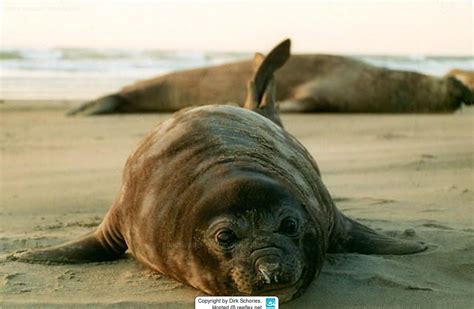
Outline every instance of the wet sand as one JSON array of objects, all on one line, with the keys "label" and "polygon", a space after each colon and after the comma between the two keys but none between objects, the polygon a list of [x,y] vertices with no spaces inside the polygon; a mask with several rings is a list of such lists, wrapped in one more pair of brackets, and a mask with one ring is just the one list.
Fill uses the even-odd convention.
[{"label": "wet sand", "polygon": [[[429,244],[429,249],[423,253],[405,256],[370,256],[355,254],[329,255],[321,275],[300,298],[285,304],[283,308],[468,308],[474,306],[474,138],[474,109],[465,108],[460,113],[437,115],[283,115],[284,124],[312,153],[319,165],[325,182],[340,209],[346,214],[374,228],[395,236],[423,241]],[[115,307],[192,308],[197,291],[144,268],[130,256],[115,262],[58,266],[27,264],[6,260],[5,256],[17,250],[58,244],[84,234],[99,224],[118,191],[124,162],[142,136],[155,125],[170,116],[165,114],[121,115],[81,118],[65,117],[66,104],[56,104],[52,107],[5,102],[0,105],[0,256],[0,306],[5,308],[16,307]]]}]

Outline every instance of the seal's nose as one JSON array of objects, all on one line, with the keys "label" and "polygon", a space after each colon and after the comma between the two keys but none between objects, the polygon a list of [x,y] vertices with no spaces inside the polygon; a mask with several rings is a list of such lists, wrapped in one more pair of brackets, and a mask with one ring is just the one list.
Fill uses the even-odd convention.
[{"label": "seal's nose", "polygon": [[280,272],[280,264],[277,260],[277,257],[269,256],[265,256],[267,257],[262,257],[256,260],[255,266],[257,270],[263,277],[266,284],[269,284],[273,282],[277,283],[278,281],[278,276]]}]

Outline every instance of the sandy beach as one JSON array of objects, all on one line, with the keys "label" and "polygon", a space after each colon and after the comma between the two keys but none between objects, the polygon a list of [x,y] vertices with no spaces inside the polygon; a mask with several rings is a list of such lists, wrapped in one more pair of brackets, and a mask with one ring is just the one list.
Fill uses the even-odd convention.
[{"label": "sandy beach", "polygon": [[[345,214],[379,230],[394,236],[427,242],[429,249],[421,254],[402,256],[371,256],[356,254],[329,255],[321,274],[301,297],[281,306],[288,308],[472,308],[474,304],[474,108],[465,108],[453,114],[409,115],[343,115],[339,114],[283,115],[282,119],[287,129],[305,145],[318,162],[325,183],[339,207]],[[17,250],[58,244],[75,238],[89,231],[99,224],[118,192],[124,163],[134,147],[145,133],[162,121],[168,118],[170,114],[120,115],[96,117],[66,117],[65,112],[70,104],[45,102],[38,104],[32,102],[19,104],[7,101],[0,104],[0,256],[0,307],[119,307],[192,308],[197,291],[142,267],[130,256],[115,262],[74,265],[40,265],[20,263],[6,259],[7,255]]]}]

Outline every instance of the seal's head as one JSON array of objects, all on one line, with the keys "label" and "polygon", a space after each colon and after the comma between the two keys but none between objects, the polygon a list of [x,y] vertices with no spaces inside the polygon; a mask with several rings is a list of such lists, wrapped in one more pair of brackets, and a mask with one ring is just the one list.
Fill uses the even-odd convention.
[{"label": "seal's head", "polygon": [[450,97],[455,98],[454,102],[456,103],[455,108],[459,107],[461,103],[468,105],[474,104],[474,92],[468,87],[460,81],[457,77],[451,76],[446,76],[445,78],[447,82],[448,87],[448,91],[450,95]]},{"label": "seal's head", "polygon": [[310,222],[302,204],[288,188],[272,178],[259,174],[247,172],[239,172],[239,174],[219,179],[219,184],[203,196],[196,208],[203,210],[196,214],[201,225],[194,238],[195,247],[193,251],[199,254],[204,263],[199,267],[214,277],[209,281],[217,281],[212,285],[219,287],[214,291],[208,291],[214,294],[241,295],[277,295],[283,301],[291,298],[311,281],[322,264],[314,222]]}]

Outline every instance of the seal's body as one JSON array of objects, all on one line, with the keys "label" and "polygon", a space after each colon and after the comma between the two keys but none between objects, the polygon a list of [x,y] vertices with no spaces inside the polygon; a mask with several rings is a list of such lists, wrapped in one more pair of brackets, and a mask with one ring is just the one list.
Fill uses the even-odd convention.
[{"label": "seal's body", "polygon": [[293,89],[291,97],[286,98],[281,104],[282,111],[301,112],[332,112],[355,113],[418,113],[451,112],[457,109],[464,103],[469,105],[474,103],[472,91],[456,79],[449,76],[441,78],[414,72],[395,70],[373,66],[356,60],[350,61],[346,60],[332,67]]},{"label": "seal's body", "polygon": [[[314,277],[319,258],[323,257],[328,245],[328,231],[334,217],[333,209],[316,200],[315,189],[310,183],[317,180],[317,167],[304,148],[283,130],[268,119],[242,108],[226,106],[208,106],[189,110],[178,114],[149,134],[130,158],[125,168],[123,190],[110,215],[122,220],[120,232],[130,250],[137,259],[156,270],[211,294],[231,295],[260,293],[266,279],[258,276],[253,266],[256,261],[281,264],[282,268],[276,278],[267,274],[271,283],[275,279],[281,285],[292,283],[291,296]],[[217,232],[228,229],[232,231],[222,246],[215,241]],[[283,220],[294,217],[298,230],[285,231]],[[321,224],[313,224],[319,215],[325,218]],[[236,244],[231,243],[233,236],[239,240]],[[245,278],[252,278],[250,283]],[[284,262],[279,260],[288,257]]]},{"label": "seal's body", "polygon": [[320,272],[326,252],[357,252],[369,254],[404,254],[422,251],[426,248],[423,244],[391,238],[380,234],[344,216],[338,211],[322,181],[318,167],[306,149],[282,127],[275,101],[275,84],[272,73],[285,62],[289,55],[289,41],[284,41],[265,58],[256,56],[257,71],[248,85],[248,94],[243,108],[219,105],[198,107],[181,111],[149,133],[130,156],[124,170],[122,188],[116,201],[97,230],[81,239],[56,247],[31,251],[16,255],[22,261],[77,262],[109,260],[118,258],[128,249],[140,262],[157,271],[212,295],[278,295],[281,301],[286,301],[300,294]]},{"label": "seal's body", "polygon": [[[336,112],[349,113],[353,112],[376,113],[389,112],[393,113],[414,112],[448,112],[459,108],[462,103],[473,104],[472,92],[466,87],[450,77],[440,78],[413,72],[393,70],[377,67],[352,58],[330,55],[317,55],[293,55],[288,61],[275,75],[278,92],[276,99],[280,103],[282,112]],[[186,107],[232,103],[236,105],[244,101],[246,95],[241,91],[253,74],[252,61],[241,61],[233,63],[172,73],[148,80],[141,81],[126,87],[118,92],[84,104],[69,113],[74,114],[92,115],[99,114],[149,112],[174,112]]]}]

